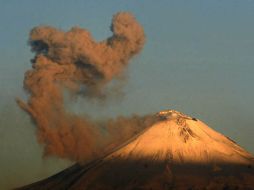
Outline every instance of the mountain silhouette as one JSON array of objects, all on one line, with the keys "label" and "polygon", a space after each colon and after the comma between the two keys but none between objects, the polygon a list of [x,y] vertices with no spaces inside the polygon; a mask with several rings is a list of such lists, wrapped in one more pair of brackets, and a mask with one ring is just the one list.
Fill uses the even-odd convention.
[{"label": "mountain silhouette", "polygon": [[161,119],[156,123],[128,141],[104,157],[93,161],[85,165],[80,164],[76,164],[55,175],[41,181],[19,188],[21,190],[40,190],[44,189],[55,190],[130,190],[141,190],[196,189],[217,189],[244,189],[249,190],[254,189],[254,157],[229,138],[215,131],[199,120],[173,110],[166,110],[158,113],[157,117]]}]

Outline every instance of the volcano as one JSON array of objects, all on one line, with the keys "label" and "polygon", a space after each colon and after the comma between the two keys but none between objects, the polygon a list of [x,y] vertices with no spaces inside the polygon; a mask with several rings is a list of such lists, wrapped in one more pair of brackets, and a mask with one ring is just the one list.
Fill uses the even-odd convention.
[{"label": "volcano", "polygon": [[76,164],[55,175],[41,181],[19,188],[21,190],[38,190],[42,189],[57,190],[63,190],[67,189],[74,190],[118,190],[145,189],[149,190],[184,189],[254,189],[254,157],[229,138],[215,131],[199,120],[173,110],[160,111],[157,115],[160,121],[146,129],[104,157],[93,161],[86,165]]}]

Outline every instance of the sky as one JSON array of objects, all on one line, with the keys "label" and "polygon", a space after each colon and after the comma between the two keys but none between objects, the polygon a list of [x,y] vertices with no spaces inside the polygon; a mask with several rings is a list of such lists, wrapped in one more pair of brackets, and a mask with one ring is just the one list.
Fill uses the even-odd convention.
[{"label": "sky", "polygon": [[253,118],[254,76],[254,26],[253,22],[254,14],[254,0],[215,0],[211,1],[195,0],[188,1],[178,0],[165,0],[155,1],[149,0],[129,1],[109,0],[79,0],[67,1],[0,0],[0,90],[0,189],[8,189],[29,183],[44,178],[73,164],[69,161],[56,158],[44,158],[41,145],[37,143],[35,134],[36,130],[28,115],[22,111],[15,103],[16,96],[26,100],[27,96],[22,87],[24,72],[31,67],[30,60],[33,56],[27,43],[30,30],[34,27],[40,25],[50,25],[66,31],[75,25],[88,29],[96,40],[100,41],[111,35],[110,28],[112,15],[120,11],[128,11],[134,14],[137,19],[144,28],[147,40],[144,48],[141,54],[134,58],[125,75],[124,96],[105,105],[86,104],[81,98],[71,104],[70,108],[73,112],[82,114],[88,111],[95,117],[101,117],[123,115],[155,113],[164,109],[174,109],[200,119],[214,129],[229,137],[250,152],[254,154],[254,122]]}]

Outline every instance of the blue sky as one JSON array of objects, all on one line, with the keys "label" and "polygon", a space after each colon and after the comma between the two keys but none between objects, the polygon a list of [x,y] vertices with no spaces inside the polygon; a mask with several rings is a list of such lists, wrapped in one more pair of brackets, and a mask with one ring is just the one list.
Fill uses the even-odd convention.
[{"label": "blue sky", "polygon": [[[109,28],[111,21],[112,15],[119,11],[131,11],[143,26],[146,34],[147,40],[145,47],[141,54],[133,60],[126,74],[128,78],[124,88],[125,95],[123,99],[112,103],[98,109],[96,105],[89,105],[90,111],[100,116],[129,115],[133,113],[143,114],[156,112],[162,109],[175,109],[200,119],[216,130],[230,137],[250,152],[254,153],[254,125],[253,114],[254,100],[253,76],[254,66],[254,27],[253,23],[254,13],[254,1],[250,0],[241,1],[229,0],[197,1],[167,0],[155,1],[149,0],[129,1],[110,0],[106,1],[98,0],[78,0],[68,1],[0,0],[0,87],[1,91],[0,108],[0,166],[2,175],[0,177],[0,189],[4,189],[34,181],[47,176],[68,166],[70,162],[54,158],[42,159],[42,148],[36,143],[35,128],[31,123],[29,117],[18,108],[14,102],[15,97],[27,98],[22,88],[22,84],[24,72],[31,66],[29,61],[33,56],[27,43],[29,32],[34,26],[43,25],[51,25],[66,30],[74,26],[78,26],[88,29],[97,41],[102,40],[111,35]],[[73,111],[86,112],[87,107],[80,98],[77,103],[73,103],[72,107]]]}]

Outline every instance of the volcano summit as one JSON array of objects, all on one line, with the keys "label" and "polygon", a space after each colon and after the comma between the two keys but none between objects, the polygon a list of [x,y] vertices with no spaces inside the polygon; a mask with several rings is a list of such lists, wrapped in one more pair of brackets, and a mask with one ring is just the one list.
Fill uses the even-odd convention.
[{"label": "volcano summit", "polygon": [[77,164],[53,176],[39,182],[20,188],[22,190],[43,189],[58,190],[63,189],[78,190],[82,189],[89,190],[110,190],[117,189],[121,190],[140,189],[158,190],[167,189],[254,189],[254,157],[229,138],[215,131],[199,120],[188,116],[173,110],[167,110],[158,113],[157,115],[160,119],[157,123],[146,129],[111,153],[104,157],[94,161],[86,165]]}]

